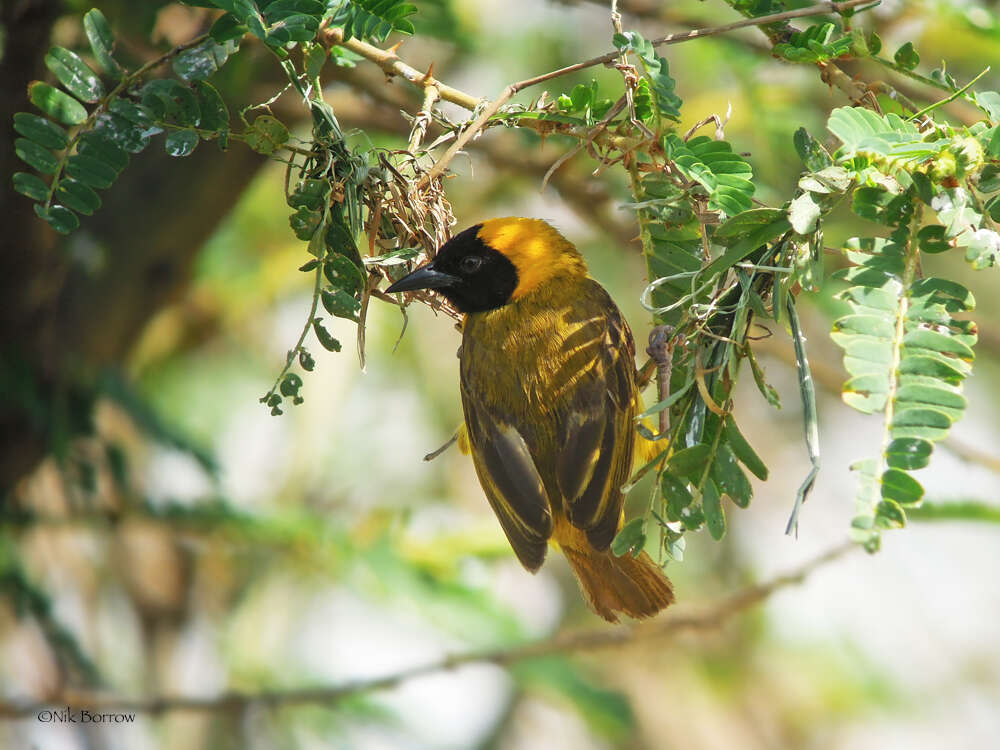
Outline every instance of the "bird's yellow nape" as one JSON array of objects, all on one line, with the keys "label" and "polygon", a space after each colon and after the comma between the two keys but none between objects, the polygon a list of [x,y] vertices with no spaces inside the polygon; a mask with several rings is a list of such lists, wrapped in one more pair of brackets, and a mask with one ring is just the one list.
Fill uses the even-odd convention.
[{"label": "bird's yellow nape", "polygon": [[517,269],[518,283],[510,299],[516,299],[534,290],[546,282],[558,276],[583,277],[587,272],[585,262],[575,247],[554,228],[543,220],[515,217],[507,217],[484,221],[477,235],[479,239],[508,258]]}]

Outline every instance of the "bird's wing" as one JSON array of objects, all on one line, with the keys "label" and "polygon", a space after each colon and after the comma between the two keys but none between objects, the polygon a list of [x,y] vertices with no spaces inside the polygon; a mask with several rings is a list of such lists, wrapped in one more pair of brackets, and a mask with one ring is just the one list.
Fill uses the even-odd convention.
[{"label": "bird's wing", "polygon": [[566,504],[567,516],[573,525],[587,532],[588,541],[598,549],[607,549],[618,530],[624,499],[621,488],[630,475],[635,437],[635,377],[634,344],[629,328],[609,296],[601,288],[599,312],[584,323],[567,341],[573,341],[573,355],[569,357],[565,366],[572,370],[574,360],[588,364],[579,369],[569,397],[568,408],[560,421],[556,479]]},{"label": "bird's wing", "polygon": [[511,422],[488,407],[483,400],[469,390],[463,380],[462,395],[469,440],[473,449],[475,467],[485,493],[508,539],[521,563],[530,571],[536,571],[544,561],[548,539],[552,531],[552,519],[549,501],[543,482],[523,435]]}]

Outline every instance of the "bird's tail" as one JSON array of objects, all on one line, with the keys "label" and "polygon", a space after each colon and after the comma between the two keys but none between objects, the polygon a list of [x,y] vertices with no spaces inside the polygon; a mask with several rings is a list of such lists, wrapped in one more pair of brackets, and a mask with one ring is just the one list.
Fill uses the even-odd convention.
[{"label": "bird's tail", "polygon": [[567,547],[562,548],[586,598],[594,611],[609,622],[619,622],[616,613],[623,613],[634,618],[645,618],[654,615],[674,601],[672,586],[660,567],[643,551],[637,558],[628,553],[618,558],[610,550],[598,551],[592,548],[583,550]]}]

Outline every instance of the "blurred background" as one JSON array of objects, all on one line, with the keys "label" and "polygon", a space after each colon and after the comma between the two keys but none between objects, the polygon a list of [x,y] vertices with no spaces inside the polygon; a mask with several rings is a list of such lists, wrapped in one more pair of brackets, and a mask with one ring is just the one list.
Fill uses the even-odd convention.
[{"label": "blurred background", "polygon": [[[405,326],[398,310],[374,300],[368,317],[367,368],[360,371],[350,322],[329,328],[345,346],[337,355],[311,347],[318,364],[301,389],[306,401],[273,418],[258,400],[272,384],[309,311],[310,278],[296,269],[310,257],[289,228],[282,169],[235,143],[226,154],[204,143],[183,161],[152,148],[136,158],[81,230],[61,240],[32,215],[29,201],[3,189],[3,322],[0,571],[0,697],[13,703],[56,699],[67,688],[95,687],[120,695],[213,696],[224,690],[264,692],[378,677],[474,649],[512,646],[569,629],[605,627],[583,603],[565,563],[557,554],[533,577],[519,566],[486,502],[469,460],[453,448],[428,464],[421,458],[448,439],[461,420],[454,321],[412,305]],[[557,654],[512,665],[469,664],[319,706],[263,706],[204,713],[139,714],[129,725],[86,725],[25,719],[0,721],[0,746],[15,748],[830,748],[980,748],[994,745],[1000,728],[1000,589],[994,577],[1000,549],[997,525],[919,520],[886,535],[881,553],[847,555],[721,628],[586,654]],[[802,515],[798,539],[783,534],[796,489],[808,470],[791,344],[781,329],[756,348],[784,407],[770,408],[745,377],[736,399],[738,422],[772,471],[746,511],[733,509],[724,541],[690,533],[684,562],[668,566],[681,607],[694,607],[788,569],[847,537],[856,483],[847,466],[878,444],[878,425],[840,403],[841,354],[828,337],[838,286],[830,282],[800,306],[819,386],[823,470]],[[459,229],[495,215],[547,218],[577,244],[644,342],[650,322],[637,301],[646,276],[621,174],[594,175],[586,155],[570,161],[540,193],[540,178],[568,144],[495,128],[471,145],[447,186]],[[820,138],[828,111],[847,102],[809,67],[774,60],[760,31],[746,30],[666,48],[689,125],[732,107],[726,138],[754,164],[758,199],[778,205],[791,195],[800,169],[790,136],[802,124]],[[494,97],[507,83],[597,54],[611,46],[607,6],[589,2],[424,0],[400,56],[474,96]],[[45,74],[40,60],[49,45],[85,46],[80,15],[94,4],[112,21],[123,58],[141,62],[204,31],[210,11],[168,3],[7,0],[1,8],[0,127],[9,145],[11,113],[27,109],[24,84]],[[932,257],[977,295],[980,338],[967,415],[919,477],[932,500],[997,502],[1000,485],[998,374],[1000,302],[993,269],[976,274],[949,255]],[[1000,24],[992,3],[887,0],[866,18],[890,51],[912,39],[928,70],[942,60],[961,83],[1000,58]],[[419,94],[362,60],[355,68],[326,68],[328,102],[357,141],[403,147]],[[724,2],[621,1],[626,24],[649,37],[738,19]],[[232,59],[213,80],[234,110],[270,97],[281,80],[271,55],[253,49]],[[845,209],[826,225],[829,246],[864,231]],[[918,102],[935,101],[938,93],[895,75],[892,84]],[[285,96],[273,105],[281,119],[308,127],[298,102]],[[553,90],[596,78],[616,86],[619,74],[598,68]],[[848,62],[844,69],[869,81],[891,73]],[[956,123],[977,118],[959,101],[947,110]],[[629,499],[641,510],[650,488],[640,484]],[[5,145],[4,178],[20,167]],[[981,81],[983,90],[1000,86],[996,71]]]}]

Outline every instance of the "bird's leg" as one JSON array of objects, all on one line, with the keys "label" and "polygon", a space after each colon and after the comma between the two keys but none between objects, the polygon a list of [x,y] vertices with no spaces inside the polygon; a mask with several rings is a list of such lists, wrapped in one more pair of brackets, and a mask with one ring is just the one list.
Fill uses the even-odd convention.
[{"label": "bird's leg", "polygon": [[438,448],[430,453],[426,454],[423,459],[425,461],[430,461],[436,458],[454,444],[458,439],[459,432],[457,430],[451,438]]},{"label": "bird's leg", "polygon": [[[646,351],[655,365],[659,403],[669,398],[673,350],[676,343],[674,339],[675,330],[673,326],[661,325],[653,328],[649,336],[649,344]],[[662,409],[659,413],[659,436],[665,436],[669,429],[669,409]]]}]

